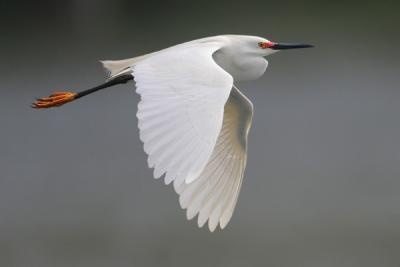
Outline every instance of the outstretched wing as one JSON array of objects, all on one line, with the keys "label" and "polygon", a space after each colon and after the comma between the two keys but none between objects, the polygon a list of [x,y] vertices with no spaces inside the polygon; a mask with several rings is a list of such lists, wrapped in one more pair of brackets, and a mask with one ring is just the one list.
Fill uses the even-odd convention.
[{"label": "outstretched wing", "polygon": [[134,78],[136,82],[137,92],[141,96],[137,116],[139,121],[140,137],[144,145],[144,149],[148,156],[148,166],[154,169],[154,177],[158,178],[165,174],[165,181],[168,185],[172,180],[176,186],[185,182],[189,183],[196,180],[208,162],[213,150],[222,125],[224,106],[228,98],[234,79],[213,60],[213,53],[222,46],[216,43],[201,43],[193,45],[182,46],[161,51],[133,65],[132,70]]},{"label": "outstretched wing", "polygon": [[242,181],[246,163],[247,151],[247,137],[251,124],[253,113],[253,106],[249,99],[245,96],[234,86],[231,91],[229,99],[225,105],[223,123],[222,129],[211,157],[199,178],[192,183],[180,185],[174,188],[180,196],[180,201],[181,207],[187,209],[187,218],[192,219],[198,214],[198,224],[201,228],[208,220],[208,224],[210,231],[214,231],[219,222],[221,229],[225,227],[231,218],[236,204]]}]

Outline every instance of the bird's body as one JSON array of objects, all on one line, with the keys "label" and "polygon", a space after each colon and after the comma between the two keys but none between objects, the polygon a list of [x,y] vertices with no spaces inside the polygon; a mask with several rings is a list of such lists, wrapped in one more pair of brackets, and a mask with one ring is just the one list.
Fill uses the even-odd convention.
[{"label": "bird's body", "polygon": [[187,218],[191,219],[198,214],[198,226],[202,226],[208,221],[209,231],[214,231],[218,224],[223,228],[227,225],[233,213],[241,186],[247,157],[247,138],[253,115],[253,105],[233,84],[238,81],[253,80],[259,78],[266,70],[268,63],[264,57],[282,49],[311,47],[307,45],[276,44],[260,37],[232,35],[222,35],[188,42],[135,58],[116,61],[101,61],[109,74],[108,80],[105,84],[79,93],[55,94],[48,98],[41,99],[34,104],[37,109],[60,105],[103,88],[119,83],[124,83],[133,78],[136,82],[137,92],[141,97],[137,114],[141,140],[144,144],[144,149],[148,156],[148,166],[154,169],[154,177],[159,178],[164,175],[165,184],[173,183],[175,191],[179,194],[180,207],[187,209]]},{"label": "bird's body", "polygon": [[[120,75],[126,71],[132,66],[139,63],[149,57],[155,56],[160,53],[174,50],[178,51],[185,48],[196,47],[207,44],[208,45],[212,44],[218,46],[219,48],[213,55],[215,62],[231,75],[235,81],[240,81],[255,80],[262,76],[268,66],[268,62],[264,57],[260,57],[260,53],[256,53],[248,48],[247,44],[250,43],[256,44],[259,42],[266,42],[267,40],[263,38],[251,36],[231,35],[222,35],[220,36],[208,37],[180,44],[152,53],[128,59],[113,61],[101,61],[106,70],[109,74],[111,78]],[[263,54],[263,56],[274,53],[276,51],[268,51],[268,54]]]}]

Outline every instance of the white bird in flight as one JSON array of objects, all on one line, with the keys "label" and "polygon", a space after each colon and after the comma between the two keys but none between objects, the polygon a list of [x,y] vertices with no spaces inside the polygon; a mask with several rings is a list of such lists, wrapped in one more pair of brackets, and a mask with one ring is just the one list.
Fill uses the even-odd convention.
[{"label": "white bird in flight", "polygon": [[300,44],[274,43],[262,37],[238,35],[223,35],[213,37],[204,38],[176,45],[162,50],[137,57],[123,60],[101,62],[109,75],[105,83],[93,88],[76,93],[70,92],[57,92],[47,97],[38,99],[31,107],[38,108],[48,108],[62,105],[102,89],[134,79],[138,93],[141,97],[138,107],[137,117],[141,140],[144,144],[144,151],[148,154],[148,166],[154,169],[154,177],[159,178],[164,175],[165,184],[172,184],[179,197],[180,206],[185,209],[189,220],[198,215],[198,226],[202,227],[208,221],[209,230],[213,232],[219,224],[222,230],[231,219],[236,204],[243,179],[247,155],[247,138],[253,115],[253,104],[234,84],[239,81],[254,80],[263,75],[269,63],[264,57],[284,49],[313,47],[312,45]]}]

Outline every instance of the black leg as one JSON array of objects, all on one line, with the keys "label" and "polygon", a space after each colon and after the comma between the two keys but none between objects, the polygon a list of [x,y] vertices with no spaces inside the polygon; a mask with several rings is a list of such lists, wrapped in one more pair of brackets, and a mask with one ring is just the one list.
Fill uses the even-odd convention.
[{"label": "black leg", "polygon": [[133,76],[129,74],[125,74],[127,75],[122,75],[115,78],[107,82],[93,88],[82,91],[77,93],[77,94],[75,97],[75,99],[77,99],[95,92],[99,90],[114,86],[118,84],[123,84],[128,82],[128,81],[133,79]]}]

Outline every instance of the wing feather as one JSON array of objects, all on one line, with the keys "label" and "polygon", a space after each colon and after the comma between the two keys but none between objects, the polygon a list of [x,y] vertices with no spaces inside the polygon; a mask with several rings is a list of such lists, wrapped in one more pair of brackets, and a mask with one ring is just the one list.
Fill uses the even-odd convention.
[{"label": "wing feather", "polygon": [[188,219],[192,219],[198,214],[197,222],[200,228],[208,221],[208,228],[213,232],[219,224],[222,230],[231,219],[238,197],[243,178],[247,155],[247,135],[252,122],[253,108],[251,102],[234,86],[232,77],[214,62],[213,53],[221,48],[221,44],[213,42],[185,46],[178,49],[167,49],[151,55],[133,65],[132,70],[138,93],[141,97],[137,114],[141,140],[144,144],[144,150],[148,155],[148,166],[154,169],[154,177],[159,178],[165,174],[164,180],[166,184],[173,182],[174,189],[179,195],[179,201],[182,208],[187,209],[186,214]]},{"label": "wing feather", "polygon": [[198,213],[198,224],[201,228],[208,220],[208,226],[210,231],[214,231],[219,224],[221,228],[225,227],[232,216],[234,208],[236,204],[243,178],[247,155],[247,137],[251,124],[253,112],[253,107],[251,102],[234,86],[231,91],[229,99],[225,105],[223,123],[216,145],[211,156],[199,178],[192,183],[188,184],[178,184],[175,188],[176,192],[180,195],[180,204],[182,208],[187,209],[187,218],[192,220]]},{"label": "wing feather", "polygon": [[158,178],[165,174],[165,180],[167,184],[173,181],[177,185],[193,182],[202,172],[212,153],[222,126],[224,106],[229,96],[233,81],[233,77],[216,64],[212,54],[220,48],[221,44],[215,42],[184,46],[177,49],[167,49],[151,55],[133,65],[132,70],[138,93],[141,97],[137,113],[140,138],[144,144],[144,149],[148,156],[148,166],[154,169],[154,177]]}]

